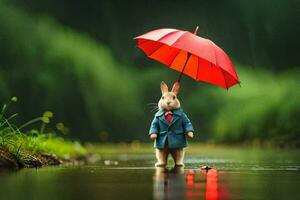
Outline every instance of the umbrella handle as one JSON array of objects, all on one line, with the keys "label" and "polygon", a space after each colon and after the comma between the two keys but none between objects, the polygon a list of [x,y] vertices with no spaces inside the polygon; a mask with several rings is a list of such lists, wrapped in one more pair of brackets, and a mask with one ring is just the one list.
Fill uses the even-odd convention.
[{"label": "umbrella handle", "polygon": [[184,65],[182,70],[178,78],[177,82],[179,82],[180,83],[183,73],[185,69],[187,63],[191,55],[191,53],[187,52],[187,58]]},{"label": "umbrella handle", "polygon": [[[185,62],[184,66],[181,72],[177,81],[178,82],[180,83],[183,73],[185,69],[187,63],[191,55],[191,53],[187,52],[187,58]],[[194,32],[194,33],[196,36],[199,31],[199,26],[196,26],[196,28]]]}]

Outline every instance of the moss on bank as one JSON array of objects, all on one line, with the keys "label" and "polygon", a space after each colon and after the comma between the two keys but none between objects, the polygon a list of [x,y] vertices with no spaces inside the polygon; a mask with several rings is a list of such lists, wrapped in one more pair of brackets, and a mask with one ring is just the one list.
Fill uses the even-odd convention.
[{"label": "moss on bank", "polygon": [[87,151],[80,143],[76,142],[72,142],[56,136],[52,135],[46,135],[44,134],[36,136],[28,136],[22,133],[15,135],[10,135],[9,142],[2,145],[0,145],[0,168],[13,169],[19,169],[25,167],[40,167],[46,165],[58,165],[64,163],[68,163],[77,162],[77,160],[85,157]]},{"label": "moss on bank", "polygon": [[39,167],[47,165],[57,165],[65,163],[78,163],[78,161],[85,157],[87,153],[86,149],[77,142],[72,142],[56,136],[52,135],[46,135],[44,134],[36,136],[28,136],[22,133],[18,134],[11,135],[7,143],[0,145],[0,169],[18,169],[26,167]]}]

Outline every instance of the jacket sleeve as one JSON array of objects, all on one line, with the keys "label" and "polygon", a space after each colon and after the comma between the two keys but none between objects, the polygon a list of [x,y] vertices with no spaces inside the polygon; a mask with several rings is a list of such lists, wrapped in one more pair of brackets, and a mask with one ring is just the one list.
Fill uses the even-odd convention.
[{"label": "jacket sleeve", "polygon": [[194,132],[193,126],[192,125],[190,121],[185,113],[184,112],[182,116],[183,118],[182,122],[183,120],[183,128],[185,133],[189,132],[191,132],[189,131]]},{"label": "jacket sleeve", "polygon": [[154,117],[153,122],[152,120],[151,126],[149,131],[149,135],[153,133],[157,133],[158,135],[159,129],[159,123],[157,117]]}]

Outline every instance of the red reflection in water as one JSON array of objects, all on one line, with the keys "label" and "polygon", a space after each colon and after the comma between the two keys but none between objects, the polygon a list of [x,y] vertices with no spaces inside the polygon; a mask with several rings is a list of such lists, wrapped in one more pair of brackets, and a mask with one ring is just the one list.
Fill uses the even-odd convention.
[{"label": "red reflection in water", "polygon": [[[194,199],[197,197],[202,197],[204,200],[204,194],[203,194],[205,191],[205,199],[208,200],[226,200],[227,194],[225,184],[223,183],[219,186],[218,178],[218,174],[219,172],[215,169],[210,169],[212,170],[202,171],[198,171],[188,170],[186,173],[186,199]],[[196,178],[198,174],[199,179],[196,179]]]},{"label": "red reflection in water", "polygon": [[217,170],[213,169],[209,170],[208,171],[206,174],[206,200],[218,200],[218,195],[219,197],[218,190],[218,174]]},{"label": "red reflection in water", "polygon": [[198,195],[194,193],[194,186],[195,172],[192,170],[190,170],[186,172],[186,182],[187,186],[186,195],[187,199],[189,199],[193,197],[195,197]]},{"label": "red reflection in water", "polygon": [[219,182],[219,172],[215,169],[205,171],[193,170],[177,170],[157,169],[154,178],[154,198],[157,199],[195,199],[218,200],[226,200],[228,195],[225,182]]}]

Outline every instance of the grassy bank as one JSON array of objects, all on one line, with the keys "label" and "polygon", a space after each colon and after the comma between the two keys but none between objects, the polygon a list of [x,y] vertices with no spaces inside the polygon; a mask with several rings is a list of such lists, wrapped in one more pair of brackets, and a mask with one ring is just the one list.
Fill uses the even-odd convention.
[{"label": "grassy bank", "polygon": [[[73,160],[86,155],[86,150],[79,142],[67,140],[55,133],[53,129],[49,128],[50,132],[47,128],[53,115],[51,112],[45,112],[42,117],[38,117],[27,122],[20,126],[17,126],[11,122],[18,114],[13,114],[8,117],[4,116],[9,105],[17,101],[17,97],[13,97],[10,101],[2,106],[0,117],[0,168],[15,169],[26,167],[39,167],[45,165],[57,165],[66,162],[70,162]],[[40,129],[31,129],[28,131],[23,130],[28,126],[37,123],[40,125]],[[62,122],[57,125],[57,134],[59,130],[64,132],[64,128]]]}]

